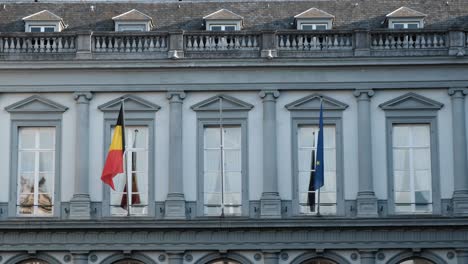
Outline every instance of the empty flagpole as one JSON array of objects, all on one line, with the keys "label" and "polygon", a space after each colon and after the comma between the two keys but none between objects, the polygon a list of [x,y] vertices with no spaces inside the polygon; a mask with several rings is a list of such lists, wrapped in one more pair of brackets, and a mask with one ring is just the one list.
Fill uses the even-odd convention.
[{"label": "empty flagpole", "polygon": [[223,128],[222,107],[223,99],[224,98],[220,97],[219,117],[220,125],[220,151],[221,157],[220,155],[221,161],[221,167],[220,165],[221,173],[221,217],[224,217],[224,143]]}]

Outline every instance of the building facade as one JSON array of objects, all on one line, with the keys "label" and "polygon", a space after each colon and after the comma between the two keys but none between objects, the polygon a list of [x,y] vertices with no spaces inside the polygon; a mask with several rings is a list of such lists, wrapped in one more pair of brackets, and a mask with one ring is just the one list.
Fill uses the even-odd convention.
[{"label": "building facade", "polygon": [[[0,264],[39,263],[252,264],[468,264],[468,159],[467,155],[468,33],[468,5],[465,0],[285,1],[48,1],[0,1],[0,116]],[[100,178],[112,139],[120,106],[125,105],[125,165],[127,172],[114,177],[115,190],[104,184]],[[320,104],[323,108],[325,183],[319,192],[309,192],[309,184],[314,171]]]}]

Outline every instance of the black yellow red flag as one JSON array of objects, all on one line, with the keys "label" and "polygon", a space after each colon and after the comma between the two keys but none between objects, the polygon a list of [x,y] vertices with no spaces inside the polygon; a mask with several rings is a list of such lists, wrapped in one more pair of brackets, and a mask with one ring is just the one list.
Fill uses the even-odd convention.
[{"label": "black yellow red flag", "polygon": [[124,119],[124,114],[123,105],[122,103],[119,113],[116,125],[115,126],[111,144],[110,145],[103,171],[102,170],[101,180],[115,190],[114,186],[113,179],[117,174],[124,172],[124,160],[123,156],[125,151],[125,142]]}]

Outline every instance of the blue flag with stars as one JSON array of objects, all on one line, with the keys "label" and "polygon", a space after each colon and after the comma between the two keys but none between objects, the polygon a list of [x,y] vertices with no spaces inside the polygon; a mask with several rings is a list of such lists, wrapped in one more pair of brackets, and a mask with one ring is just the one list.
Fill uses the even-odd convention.
[{"label": "blue flag with stars", "polygon": [[321,101],[320,107],[319,122],[319,126],[318,137],[316,145],[316,152],[312,152],[311,171],[308,194],[308,203],[311,211],[315,211],[315,191],[319,190],[324,184],[324,148],[323,125],[323,112],[322,99]]}]

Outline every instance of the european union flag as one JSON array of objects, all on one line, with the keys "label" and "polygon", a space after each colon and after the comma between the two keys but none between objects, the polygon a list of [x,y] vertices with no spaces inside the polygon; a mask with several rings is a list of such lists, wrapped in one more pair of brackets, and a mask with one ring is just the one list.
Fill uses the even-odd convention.
[{"label": "european union flag", "polygon": [[312,153],[311,168],[311,172],[309,185],[308,196],[308,203],[311,211],[315,211],[315,191],[319,190],[324,184],[324,150],[323,127],[323,111],[322,100],[320,106],[319,123],[319,127],[318,138],[316,144],[316,151]]}]

